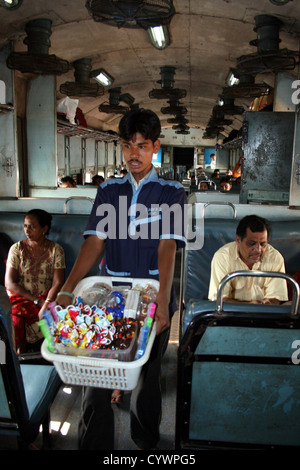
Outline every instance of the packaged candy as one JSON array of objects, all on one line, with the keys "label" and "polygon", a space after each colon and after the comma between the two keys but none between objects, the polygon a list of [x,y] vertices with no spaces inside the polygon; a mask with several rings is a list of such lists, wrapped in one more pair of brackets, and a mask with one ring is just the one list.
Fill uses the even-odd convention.
[{"label": "packaged candy", "polygon": [[92,285],[93,286],[83,288],[79,291],[78,295],[81,299],[84,304],[87,305],[98,305],[104,303],[105,300],[109,294],[111,292],[112,288],[106,284],[97,282]]},{"label": "packaged candy", "polygon": [[[155,298],[157,291],[151,285],[132,289],[125,287],[112,288],[101,283],[96,283],[91,288],[81,290],[75,299],[74,304],[64,308],[51,302],[51,310],[44,312],[44,318],[47,324],[48,332],[50,331],[54,342],[56,352],[68,354],[71,349],[79,352],[75,354],[89,354],[88,351],[106,351],[122,351],[129,350],[126,356],[134,357],[139,331],[147,312],[149,300]],[[86,303],[86,299],[92,299],[97,301],[94,303]],[[98,301],[98,294],[101,295],[101,302]],[[129,348],[133,344],[135,349]],[[146,310],[145,316],[141,313]],[[93,295],[97,292],[97,296]]]}]

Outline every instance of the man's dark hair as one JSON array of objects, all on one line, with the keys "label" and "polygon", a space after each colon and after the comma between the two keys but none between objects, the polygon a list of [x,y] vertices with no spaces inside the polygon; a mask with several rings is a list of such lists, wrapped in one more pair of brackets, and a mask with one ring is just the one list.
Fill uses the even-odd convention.
[{"label": "man's dark hair", "polygon": [[227,183],[232,184],[232,181],[231,176],[227,175],[227,176],[222,177],[220,181],[220,184],[224,182]]},{"label": "man's dark hair", "polygon": [[75,186],[76,184],[73,178],[69,176],[64,176],[66,177],[62,177],[60,180],[61,183],[70,183]]},{"label": "man's dark hair", "polygon": [[134,134],[139,133],[146,139],[150,139],[154,143],[158,139],[161,132],[161,126],[160,121],[158,117],[153,111],[144,109],[138,109],[136,110],[132,110],[126,113],[122,118],[119,124],[119,134],[121,138],[128,141],[131,140]]},{"label": "man's dark hair", "polygon": [[247,228],[248,228],[253,232],[262,232],[266,230],[267,230],[268,236],[268,241],[270,238],[271,232],[271,228],[269,222],[265,219],[261,217],[254,215],[248,215],[250,216],[246,216],[242,219],[240,221],[237,227],[236,232],[237,236],[242,240],[246,235]]},{"label": "man's dark hair", "polygon": [[52,219],[52,215],[48,213],[48,212],[41,209],[33,209],[31,210],[25,214],[25,218],[27,215],[31,215],[35,216],[38,221],[39,225],[43,228],[43,227],[48,226],[48,230],[47,230],[46,234],[50,234],[49,233],[51,226]]},{"label": "man's dark hair", "polygon": [[97,181],[101,181],[102,184],[104,181],[104,177],[101,175],[94,175],[92,178],[92,184],[95,185],[97,184]]}]

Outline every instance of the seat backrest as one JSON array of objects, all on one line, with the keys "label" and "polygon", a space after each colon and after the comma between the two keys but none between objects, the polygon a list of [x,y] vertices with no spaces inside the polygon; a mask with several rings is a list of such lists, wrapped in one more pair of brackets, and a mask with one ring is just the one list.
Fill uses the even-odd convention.
[{"label": "seat backrest", "polygon": [[0,233],[0,285],[4,285],[4,284],[6,265],[7,256],[10,248],[12,244],[12,240],[5,234],[1,232]]},{"label": "seat backrest", "polygon": [[241,305],[232,312],[229,304],[222,313],[214,311],[214,302],[208,309],[199,308],[188,327],[180,343],[178,353],[178,378],[176,428],[176,448],[243,448],[300,447],[300,368],[293,363],[293,356],[300,332],[300,315],[292,318],[290,314],[282,312],[283,306],[274,306],[265,313],[259,305],[249,311],[247,304]]},{"label": "seat backrest", "polygon": [[[214,254],[219,248],[225,244],[235,240],[236,228],[240,220],[236,219],[207,218],[202,225],[203,227],[203,245],[201,249],[197,250],[185,250],[184,260],[183,299],[186,306],[190,300],[197,299],[207,299],[210,278],[211,266],[211,262]],[[300,269],[300,219],[295,220],[270,221],[271,227],[271,235],[270,244],[282,254],[285,260],[286,272],[292,275]]]},{"label": "seat backrest", "polygon": [[185,305],[192,299],[207,299],[211,267],[211,261],[215,252],[223,245],[235,239],[235,234],[237,223],[237,219],[205,219],[201,227],[203,239],[203,246],[199,250],[189,249],[185,249],[184,262],[184,278],[183,282],[184,286],[184,291],[183,298]]},{"label": "seat backrest", "polygon": [[24,387],[19,362],[16,354],[14,350],[13,339],[13,328],[10,303],[3,286],[0,286],[0,404],[0,432],[5,430],[8,432],[21,427],[28,420],[29,416],[25,395]]}]

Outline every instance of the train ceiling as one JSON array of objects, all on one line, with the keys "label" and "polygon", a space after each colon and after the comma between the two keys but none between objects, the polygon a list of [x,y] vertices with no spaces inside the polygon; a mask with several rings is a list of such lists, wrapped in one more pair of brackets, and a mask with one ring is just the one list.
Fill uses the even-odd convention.
[{"label": "train ceiling", "polygon": [[[276,73],[281,70],[298,77],[299,40],[300,32],[300,2],[296,0],[277,6],[274,0],[173,0],[173,11],[167,11],[170,0],[153,1],[79,0],[53,0],[47,2],[40,0],[24,0],[18,8],[10,10],[0,7],[0,49],[13,40],[14,54],[9,65],[25,78],[30,76],[30,71],[23,71],[18,65],[29,51],[26,29],[33,20],[47,19],[50,26],[48,50],[43,52],[58,66],[56,73],[58,100],[66,96],[79,99],[79,104],[89,127],[102,130],[116,130],[124,109],[135,106],[153,109],[160,116],[163,128],[172,127],[176,133],[188,133],[191,126],[212,132],[213,137],[220,132],[226,137],[230,132],[241,128],[243,109],[247,110],[254,97],[274,86]],[[104,21],[99,12],[101,5],[131,8],[135,4],[159,4],[162,12],[162,22],[168,30],[169,46],[160,50],[152,46],[145,24],[129,24],[124,20],[115,25],[111,19]],[[115,80],[111,86],[98,88],[88,73],[99,68],[105,69]],[[239,85],[229,90],[225,82],[230,69],[238,70],[241,79]],[[218,99],[220,95],[225,97],[226,108],[219,109]],[[97,17],[91,13],[90,8],[98,9]],[[36,61],[31,58],[32,68]],[[269,33],[270,28],[272,38],[270,43]],[[66,70],[65,62],[69,64]]]}]

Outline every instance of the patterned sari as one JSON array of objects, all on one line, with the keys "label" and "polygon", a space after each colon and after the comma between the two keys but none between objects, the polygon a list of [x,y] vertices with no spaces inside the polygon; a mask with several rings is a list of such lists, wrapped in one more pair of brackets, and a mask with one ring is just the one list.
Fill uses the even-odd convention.
[{"label": "patterned sari", "polygon": [[[15,332],[15,337],[16,345],[17,349],[21,343],[25,338],[27,343],[33,343],[37,341],[43,337],[37,325],[33,325],[38,322],[38,315],[40,308],[31,301],[19,295],[14,294],[10,296],[10,300],[12,308],[12,315]],[[47,295],[39,295],[38,297],[46,301]]]}]

